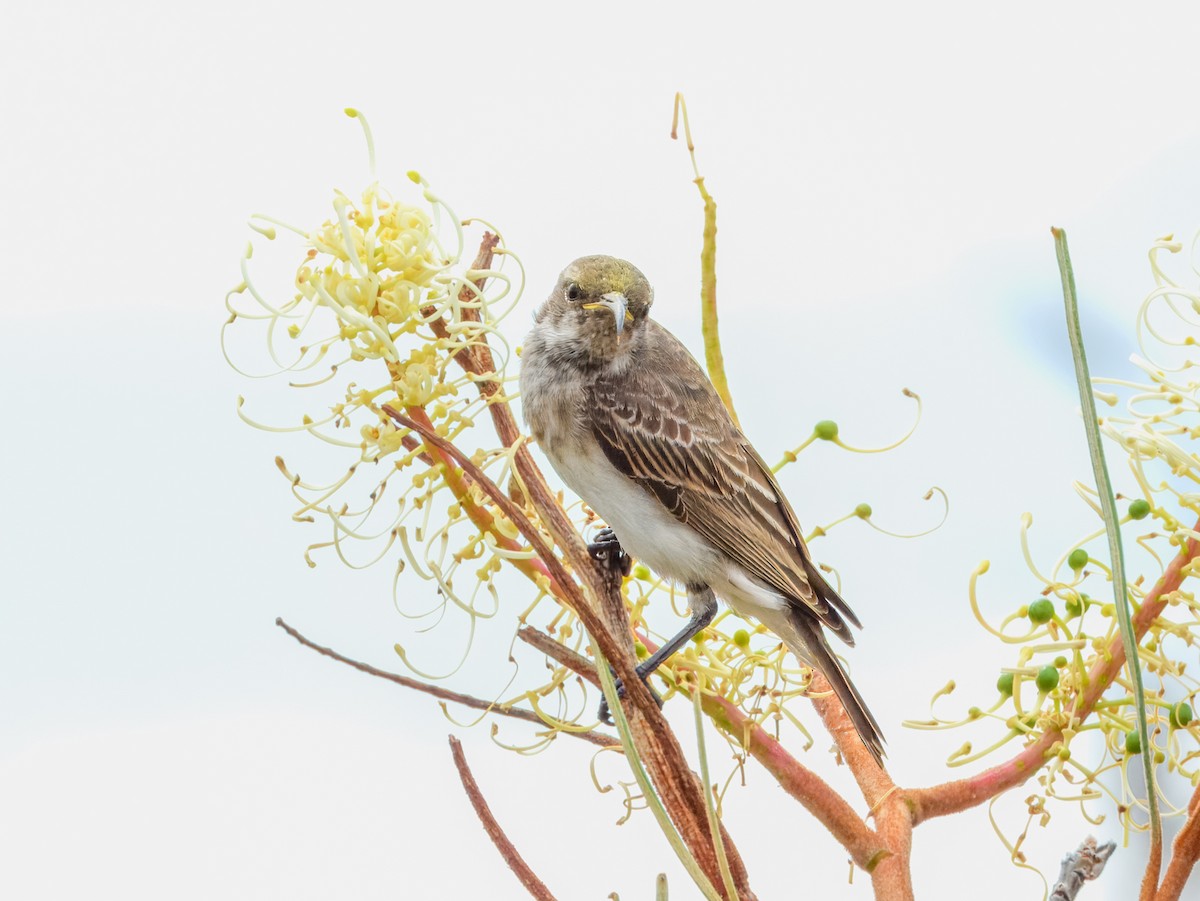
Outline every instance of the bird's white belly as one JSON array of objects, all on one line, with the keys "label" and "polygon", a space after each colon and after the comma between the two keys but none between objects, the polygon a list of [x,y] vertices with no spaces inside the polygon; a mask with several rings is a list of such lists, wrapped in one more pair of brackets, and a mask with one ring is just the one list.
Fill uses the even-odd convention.
[{"label": "bird's white belly", "polygon": [[546,447],[548,457],[563,481],[587,503],[615,533],[626,552],[664,577],[682,583],[708,583],[725,574],[725,557],[694,531],[674,518],[659,501],[615,468],[596,446],[580,443],[567,453],[557,453]]},{"label": "bird's white belly", "polygon": [[787,623],[788,602],[777,592],[755,579],[691,528],[681,523],[654,497],[614,467],[597,447],[580,441],[571,452],[561,453],[562,445],[544,448],[553,466],[565,483],[587,503],[615,533],[625,551],[660,576],[685,586],[692,584],[706,585],[741,615],[757,618],[778,634],[789,635],[792,631]]}]

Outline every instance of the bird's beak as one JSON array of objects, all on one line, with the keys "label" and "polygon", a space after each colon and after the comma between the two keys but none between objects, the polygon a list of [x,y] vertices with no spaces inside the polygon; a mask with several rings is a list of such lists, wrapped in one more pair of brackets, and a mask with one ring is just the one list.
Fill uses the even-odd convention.
[{"label": "bird's beak", "polygon": [[632,317],[627,311],[627,299],[624,294],[617,292],[610,292],[601,296],[599,302],[585,304],[583,308],[587,310],[591,310],[604,308],[610,310],[614,316],[616,331],[618,336],[622,333],[627,320],[631,321]]}]

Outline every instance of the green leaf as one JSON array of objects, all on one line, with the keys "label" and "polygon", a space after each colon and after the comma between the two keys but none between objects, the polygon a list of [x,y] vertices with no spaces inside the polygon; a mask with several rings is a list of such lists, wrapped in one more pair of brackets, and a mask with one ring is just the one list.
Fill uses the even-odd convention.
[{"label": "green leaf", "polygon": [[1137,733],[1145,774],[1148,811],[1153,844],[1161,845],[1161,829],[1142,675],[1136,637],[1131,619],[1120,529],[1120,519],[1105,459],[1092,387],[1079,320],[1076,287],[1065,233],[1062,229],[1052,228],[1062,283],[1067,324],[1089,451],[1106,529],[1112,564],[1112,576],[1115,606],[1132,685],[1137,717]]}]

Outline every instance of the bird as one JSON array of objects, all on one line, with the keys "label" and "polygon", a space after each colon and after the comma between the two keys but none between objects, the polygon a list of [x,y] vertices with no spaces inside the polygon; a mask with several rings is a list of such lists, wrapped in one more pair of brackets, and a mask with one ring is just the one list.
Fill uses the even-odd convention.
[{"label": "bird", "polygon": [[691,617],[686,627],[637,667],[643,680],[714,619],[718,596],[741,616],[755,619],[776,634],[801,662],[824,675],[846,710],[866,748],[882,767],[883,731],[826,640],[825,629],[853,647],[850,625],[862,629],[859,619],[814,565],[796,516],[771,471],[732,418],[704,370],[671,332],[650,317],[654,290],[637,266],[612,256],[594,255],[577,259],[563,270],[548,298],[538,307],[521,351],[520,394],[527,428],[559,476],[608,526],[588,548],[597,559],[621,557],[627,575],[629,554],[662,577],[687,588]]}]

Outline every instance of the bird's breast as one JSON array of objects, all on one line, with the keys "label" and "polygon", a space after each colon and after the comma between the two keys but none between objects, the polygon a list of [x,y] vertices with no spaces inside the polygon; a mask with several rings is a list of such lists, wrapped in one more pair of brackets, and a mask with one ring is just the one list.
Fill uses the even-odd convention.
[{"label": "bird's breast", "polygon": [[588,504],[615,533],[625,551],[661,576],[683,583],[708,583],[711,577],[724,570],[722,555],[692,529],[678,520],[652,495],[613,466],[593,439],[544,448],[551,463],[566,485]]}]

